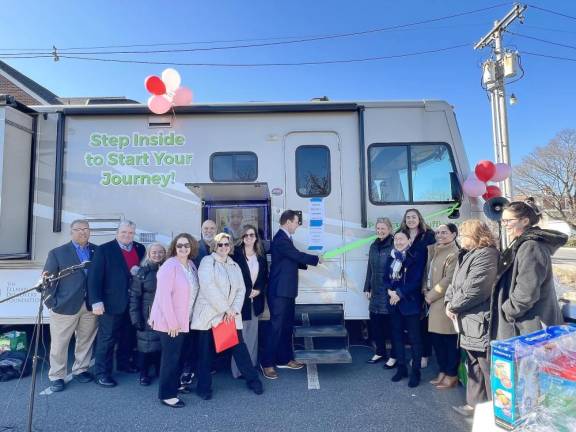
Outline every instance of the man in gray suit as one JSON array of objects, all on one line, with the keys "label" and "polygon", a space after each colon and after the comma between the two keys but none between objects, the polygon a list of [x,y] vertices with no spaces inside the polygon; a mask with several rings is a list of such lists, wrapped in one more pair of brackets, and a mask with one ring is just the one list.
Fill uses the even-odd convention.
[{"label": "man in gray suit", "polygon": [[[50,388],[54,393],[65,389],[65,378],[67,374],[67,365],[68,349],[71,337],[75,334],[75,359],[72,369],[72,374],[77,381],[83,383],[92,381],[93,377],[88,371],[92,354],[93,344],[97,330],[97,317],[88,308],[86,299],[87,293],[87,280],[88,264],[84,269],[76,271],[70,275],[62,279],[48,289],[46,304],[51,309],[50,320],[50,330],[51,338],[49,379],[51,384]],[[62,270],[92,259],[97,245],[89,243],[90,231],[88,222],[84,220],[76,220],[71,223],[71,241],[50,251],[44,267],[44,274],[51,274],[55,275]]]}]

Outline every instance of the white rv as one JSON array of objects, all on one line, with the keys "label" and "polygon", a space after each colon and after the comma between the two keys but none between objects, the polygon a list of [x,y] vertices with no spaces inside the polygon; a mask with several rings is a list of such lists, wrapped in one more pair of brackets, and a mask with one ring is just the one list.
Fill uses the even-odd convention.
[{"label": "white rv", "polygon": [[[69,222],[80,217],[90,220],[95,244],[112,240],[117,223],[125,218],[135,221],[140,242],[169,242],[173,235],[185,231],[199,237],[202,220],[213,218],[220,228],[233,232],[245,223],[255,224],[268,243],[277,229],[279,216],[284,209],[301,210],[303,222],[294,239],[300,250],[323,253],[372,235],[374,220],[385,215],[398,224],[407,208],[416,207],[434,224],[451,219],[456,222],[480,214],[477,202],[462,196],[458,182],[467,176],[469,167],[452,106],[443,101],[262,103],[197,105],[177,108],[171,115],[153,116],[144,105],[26,107],[5,96],[0,102],[0,300],[30,287],[37,281],[49,250],[69,240]],[[339,305],[347,321],[369,317],[363,290],[369,244],[330,258],[325,264],[300,273],[298,304]],[[38,305],[37,294],[30,294],[0,305],[0,323],[33,323]],[[459,211],[446,211],[459,201]]]}]

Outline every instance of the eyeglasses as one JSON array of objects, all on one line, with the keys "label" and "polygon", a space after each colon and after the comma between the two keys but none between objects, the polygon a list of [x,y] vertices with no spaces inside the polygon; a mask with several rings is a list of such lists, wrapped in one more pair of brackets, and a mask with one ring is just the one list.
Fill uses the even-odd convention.
[{"label": "eyeglasses", "polygon": [[230,243],[217,243],[217,246],[220,247],[229,247],[230,245]]},{"label": "eyeglasses", "polygon": [[249,237],[251,238],[255,238],[256,236],[256,234],[254,233],[248,233],[243,236],[245,238]]},{"label": "eyeglasses", "polygon": [[176,246],[177,249],[185,248],[189,249],[191,247],[189,243],[184,243],[186,244],[181,243],[177,243]]},{"label": "eyeglasses", "polygon": [[501,223],[505,225],[506,225],[512,221],[520,220],[517,218],[512,218],[510,219],[501,219]]},{"label": "eyeglasses", "polygon": [[90,231],[90,228],[86,227],[87,228],[73,228],[72,231],[77,232],[86,232]]}]

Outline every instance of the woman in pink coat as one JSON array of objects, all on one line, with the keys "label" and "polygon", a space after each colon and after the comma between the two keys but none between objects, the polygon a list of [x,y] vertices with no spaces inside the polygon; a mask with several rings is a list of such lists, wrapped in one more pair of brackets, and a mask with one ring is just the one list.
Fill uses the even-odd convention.
[{"label": "woman in pink coat", "polygon": [[163,404],[175,408],[184,407],[184,402],[178,398],[179,374],[179,361],[185,334],[189,332],[192,310],[199,288],[197,270],[192,260],[194,259],[198,251],[198,243],[190,234],[182,233],[176,236],[171,243],[168,250],[168,258],[160,268],[157,274],[157,288],[149,320],[151,327],[159,333],[162,350],[159,382],[159,398]]}]

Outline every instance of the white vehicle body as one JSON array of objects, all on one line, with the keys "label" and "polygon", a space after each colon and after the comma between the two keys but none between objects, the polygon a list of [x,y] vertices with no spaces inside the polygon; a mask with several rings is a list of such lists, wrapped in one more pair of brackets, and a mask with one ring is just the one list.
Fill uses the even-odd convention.
[{"label": "white vehicle body", "polygon": [[[417,207],[424,215],[435,215],[427,221],[434,225],[449,220],[446,212],[439,214],[461,200],[458,222],[480,213],[477,202],[458,195],[453,178],[464,179],[470,170],[452,107],[441,101],[406,102],[301,103],[197,105],[179,108],[172,115],[154,116],[143,105],[26,107],[7,103],[0,107],[1,196],[0,209],[0,300],[35,284],[50,249],[69,241],[69,223],[83,217],[91,221],[92,241],[98,244],[113,239],[116,225],[123,218],[135,221],[141,242],[159,241],[167,244],[175,233],[188,232],[199,238],[203,204],[209,199],[262,199],[268,201],[269,236],[276,232],[280,215],[284,209],[302,210],[303,223],[294,236],[295,245],[302,251],[325,252],[374,234],[374,223],[378,217],[387,217],[398,224],[407,208]],[[300,273],[298,304],[343,304],[346,319],[368,318],[367,301],[363,293],[369,246],[365,245],[328,259],[325,264]],[[33,323],[38,308],[37,293],[0,304],[0,323]],[[320,179],[301,171],[319,167],[308,157],[320,156]],[[244,156],[250,161],[247,173],[240,170]],[[231,183],[217,179],[230,174]],[[310,220],[323,220],[311,229]],[[320,180],[323,184],[310,187],[310,182]],[[221,168],[231,162],[229,174]],[[256,157],[256,174],[251,168]],[[232,153],[240,153],[240,163]],[[225,164],[216,168],[214,160]]]}]

